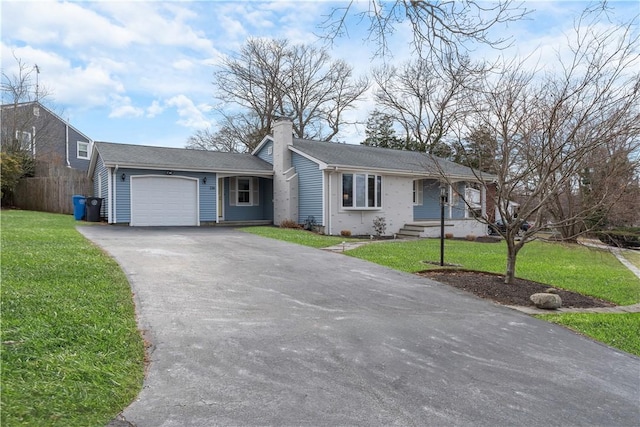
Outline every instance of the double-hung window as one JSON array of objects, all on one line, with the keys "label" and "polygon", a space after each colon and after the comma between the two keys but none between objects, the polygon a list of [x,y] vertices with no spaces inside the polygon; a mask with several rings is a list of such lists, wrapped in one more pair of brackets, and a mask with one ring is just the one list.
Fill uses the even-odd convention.
[{"label": "double-hung window", "polygon": [[251,182],[250,178],[239,177],[237,180],[237,205],[246,205],[251,203]]},{"label": "double-hung window", "polygon": [[259,206],[259,181],[257,177],[231,177],[229,180],[229,190],[230,188],[229,202],[231,206]]},{"label": "double-hung window", "polygon": [[20,149],[24,150],[31,151],[32,147],[32,135],[30,132],[22,131],[16,131],[16,139],[20,145]]},{"label": "double-hung window", "polygon": [[78,141],[77,144],[77,158],[80,159],[89,159],[89,154],[90,156],[89,149],[89,143],[87,142]]},{"label": "double-hung window", "polygon": [[382,176],[380,175],[361,173],[344,173],[342,176],[342,207],[349,209],[372,209],[381,208],[382,204]]}]

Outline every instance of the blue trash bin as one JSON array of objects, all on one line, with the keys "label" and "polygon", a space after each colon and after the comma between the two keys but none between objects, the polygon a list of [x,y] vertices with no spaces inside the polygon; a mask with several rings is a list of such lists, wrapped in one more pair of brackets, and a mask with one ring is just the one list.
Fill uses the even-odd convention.
[{"label": "blue trash bin", "polygon": [[85,217],[85,206],[86,200],[85,196],[79,195],[73,195],[72,198],[73,202],[73,206],[74,216],[75,220],[83,220]]}]

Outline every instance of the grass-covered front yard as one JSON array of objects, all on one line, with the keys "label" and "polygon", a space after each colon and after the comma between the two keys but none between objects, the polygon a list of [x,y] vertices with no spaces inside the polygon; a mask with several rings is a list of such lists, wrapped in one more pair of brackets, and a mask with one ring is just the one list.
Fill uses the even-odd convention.
[{"label": "grass-covered front yard", "polygon": [[[518,257],[516,276],[614,302],[619,305],[630,305],[640,302],[640,280],[607,251],[575,245],[534,241],[524,246]],[[640,314],[601,314],[582,313],[578,314],[551,314],[539,317],[561,324],[609,345],[640,356]],[[345,252],[345,254],[406,272],[416,272],[439,267],[423,261],[439,261],[439,239],[421,239],[419,240],[378,242]],[[504,273],[506,262],[506,249],[504,243],[484,243],[453,240],[445,240],[445,262],[452,264],[457,264],[466,269],[500,273]],[[313,247],[328,247],[344,241],[342,237],[321,236],[301,230],[284,230],[273,227],[253,227],[243,229],[248,232],[301,244],[313,240]],[[637,261],[635,253],[624,253],[629,258]]]},{"label": "grass-covered front yard", "polygon": [[73,216],[21,211],[2,210],[1,258],[2,274],[1,305],[2,325],[1,426],[103,426],[133,400],[141,388],[144,369],[144,343],[137,329],[131,291],[124,274],[115,262],[76,231]]},{"label": "grass-covered front yard", "polygon": [[[1,213],[1,256],[2,276],[1,299],[1,357],[2,365],[0,426],[103,426],[134,399],[142,386],[144,363],[144,345],[136,326],[131,292],[125,276],[115,262],[78,233],[72,216],[6,210]],[[640,301],[640,282],[607,252],[571,246],[534,243],[524,248],[517,267],[519,276],[594,295],[623,305]],[[544,316],[548,320],[564,324],[594,338],[626,351],[640,355],[640,315],[565,314]],[[422,260],[436,260],[438,256],[438,240],[375,243],[346,253],[405,271],[417,271],[431,267]],[[465,268],[501,272],[504,264],[504,247],[500,244],[446,241],[446,262],[462,264]],[[340,237],[322,236],[299,230],[285,230],[272,227],[256,227],[245,231],[315,247],[333,246],[348,239]]]}]

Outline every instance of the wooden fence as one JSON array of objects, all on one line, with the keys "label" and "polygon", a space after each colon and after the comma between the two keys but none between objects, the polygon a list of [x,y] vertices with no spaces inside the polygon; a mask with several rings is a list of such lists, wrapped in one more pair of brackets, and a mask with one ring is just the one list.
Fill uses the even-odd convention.
[{"label": "wooden fence", "polygon": [[14,192],[14,205],[22,209],[58,213],[73,214],[73,208],[72,195],[93,195],[93,188],[91,180],[84,172],[62,166],[50,164],[39,164],[36,169],[36,177],[21,179]]}]

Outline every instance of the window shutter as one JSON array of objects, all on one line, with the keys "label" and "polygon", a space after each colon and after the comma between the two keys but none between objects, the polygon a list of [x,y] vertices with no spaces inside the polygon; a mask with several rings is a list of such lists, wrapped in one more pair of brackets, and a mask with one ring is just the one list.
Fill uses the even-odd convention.
[{"label": "window shutter", "polygon": [[259,202],[259,178],[255,177],[253,178],[252,187],[252,205],[257,207],[260,203]]},{"label": "window shutter", "polygon": [[416,193],[416,205],[422,206],[423,204],[423,189],[424,185],[423,184],[423,180],[417,180],[414,182]]},{"label": "window shutter", "polygon": [[237,196],[237,189],[236,191],[237,186],[236,177],[230,177],[229,180],[229,205],[232,206],[236,206]]}]

